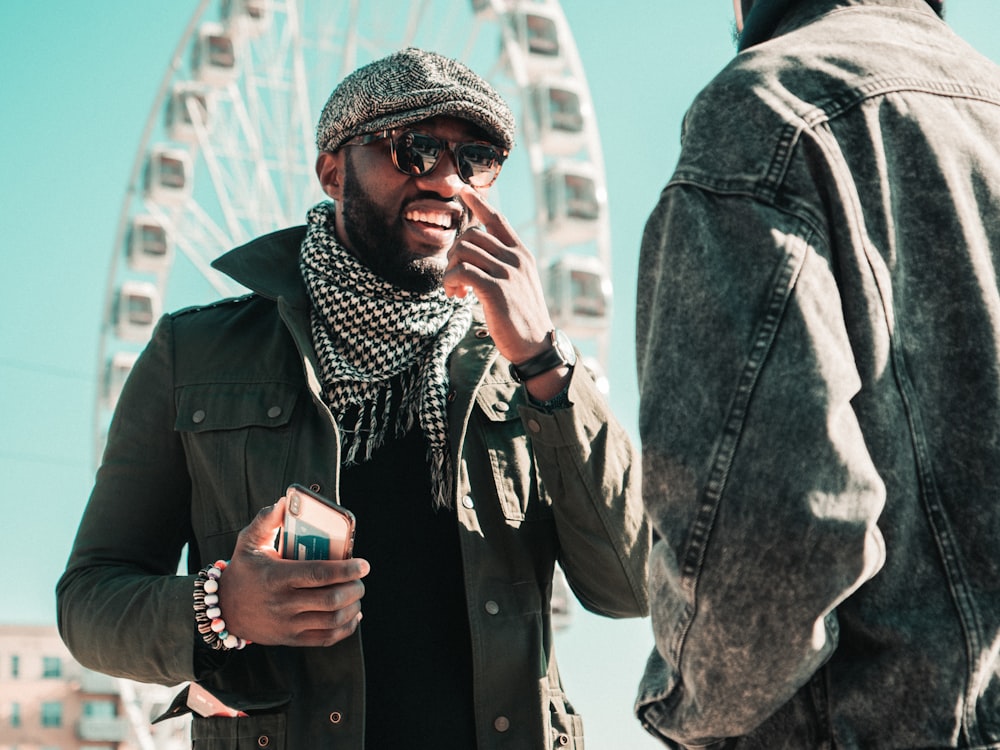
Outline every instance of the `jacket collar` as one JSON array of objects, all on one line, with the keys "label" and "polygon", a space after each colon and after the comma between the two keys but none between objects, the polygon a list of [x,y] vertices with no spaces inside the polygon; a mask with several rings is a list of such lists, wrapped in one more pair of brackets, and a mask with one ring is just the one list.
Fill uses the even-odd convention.
[{"label": "jacket collar", "polygon": [[255,293],[273,300],[283,299],[294,308],[308,308],[309,301],[299,268],[298,259],[301,245],[306,235],[306,227],[302,225],[280,230],[257,238],[224,254],[212,262],[212,267],[229,276]]},{"label": "jacket collar", "polygon": [[738,48],[740,52],[804,24],[809,21],[834,9],[855,6],[879,6],[927,10],[932,8],[936,11],[942,7],[942,0],[755,0],[752,7],[744,20],[744,28],[740,35]]}]

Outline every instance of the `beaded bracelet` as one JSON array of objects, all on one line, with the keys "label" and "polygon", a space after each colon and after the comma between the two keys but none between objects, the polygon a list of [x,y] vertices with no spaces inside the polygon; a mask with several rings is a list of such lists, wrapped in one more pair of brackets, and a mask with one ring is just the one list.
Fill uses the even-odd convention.
[{"label": "beaded bracelet", "polygon": [[200,570],[194,584],[193,605],[198,630],[206,644],[217,650],[242,649],[251,642],[234,635],[228,631],[220,609],[218,592],[219,580],[228,563],[227,561],[220,560]]}]

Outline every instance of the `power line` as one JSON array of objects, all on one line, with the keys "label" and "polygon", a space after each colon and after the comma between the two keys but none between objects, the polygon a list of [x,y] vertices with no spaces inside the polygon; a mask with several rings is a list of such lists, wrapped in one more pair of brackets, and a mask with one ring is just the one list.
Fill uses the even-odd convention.
[{"label": "power line", "polygon": [[69,454],[80,451],[65,451],[61,450],[55,453],[44,454],[38,453],[22,453],[0,449],[0,462],[43,464],[50,466],[57,466],[72,469],[85,469],[89,470],[92,468],[87,461],[70,457]]},{"label": "power line", "polygon": [[92,374],[84,374],[80,371],[52,366],[39,363],[0,357],[0,366],[21,371],[81,381],[91,385],[97,381]]}]

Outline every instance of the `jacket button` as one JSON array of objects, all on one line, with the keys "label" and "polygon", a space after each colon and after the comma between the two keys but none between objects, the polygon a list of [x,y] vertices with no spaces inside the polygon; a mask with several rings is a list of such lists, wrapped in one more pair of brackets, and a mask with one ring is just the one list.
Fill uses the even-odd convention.
[{"label": "jacket button", "polygon": [[195,411],[192,415],[192,420],[194,423],[199,424],[205,420],[206,416],[206,412],[200,409]]},{"label": "jacket button", "polygon": [[465,508],[470,509],[474,508],[474,502],[472,496],[467,494],[462,499],[462,503]]},{"label": "jacket button", "polygon": [[510,407],[506,402],[497,402],[493,404],[493,409],[498,412],[504,413],[508,411]]},{"label": "jacket button", "polygon": [[486,338],[490,335],[488,328],[481,327],[476,329],[475,334],[476,337],[481,339]]},{"label": "jacket button", "polygon": [[319,493],[321,490],[321,486],[316,483],[312,483],[314,484],[310,484],[309,488],[311,491]]},{"label": "jacket button", "polygon": [[490,600],[485,603],[484,608],[487,613],[491,615],[495,615],[499,613],[500,609],[498,603],[492,600]]},{"label": "jacket button", "polygon": [[562,733],[558,735],[557,741],[559,745],[564,747],[569,745],[570,740],[568,734]]},{"label": "jacket button", "polygon": [[268,409],[267,414],[268,417],[273,419],[279,417],[282,412],[282,408],[279,406],[273,406]]},{"label": "jacket button", "polygon": [[454,402],[457,396],[457,391],[453,389],[448,392],[447,396],[447,400],[449,403]]},{"label": "jacket button", "polygon": [[270,742],[269,737],[265,735],[262,735],[257,738],[257,743],[259,747],[264,748],[268,747]]},{"label": "jacket button", "polygon": [[337,711],[332,711],[329,716],[329,719],[332,724],[339,724],[343,718],[341,712]]},{"label": "jacket button", "polygon": [[535,433],[539,433],[541,430],[541,425],[537,420],[533,419],[528,419],[527,426],[531,432]]},{"label": "jacket button", "polygon": [[498,716],[494,721],[494,728],[499,732],[506,732],[510,726],[510,722],[507,716]]}]

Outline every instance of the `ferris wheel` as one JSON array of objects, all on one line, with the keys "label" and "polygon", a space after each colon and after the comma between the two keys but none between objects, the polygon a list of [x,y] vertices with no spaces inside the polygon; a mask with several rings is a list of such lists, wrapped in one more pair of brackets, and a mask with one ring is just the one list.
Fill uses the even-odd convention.
[{"label": "ferris wheel", "polygon": [[303,222],[307,209],[324,198],[315,178],[314,127],[326,98],[343,77],[361,65],[407,46],[417,46],[461,60],[493,84],[511,105],[518,123],[517,144],[489,198],[509,219],[538,259],[552,318],[572,336],[604,389],[611,299],[610,238],[603,160],[589,90],[572,34],[557,0],[259,0],[201,0],[178,44],[148,117],[120,212],[107,285],[100,339],[93,440],[99,461],[110,417],[127,375],[162,311],[245,293],[245,289],[209,266],[215,257],[263,233]]}]

